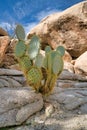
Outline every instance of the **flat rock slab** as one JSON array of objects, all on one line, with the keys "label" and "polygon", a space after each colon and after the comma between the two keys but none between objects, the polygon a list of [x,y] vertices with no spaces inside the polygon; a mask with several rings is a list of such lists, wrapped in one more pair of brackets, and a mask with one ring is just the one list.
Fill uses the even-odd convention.
[{"label": "flat rock slab", "polygon": [[75,80],[79,81],[83,81],[82,82],[86,81],[87,83],[87,77],[85,76],[80,75],[78,74],[72,73],[66,70],[62,70],[64,71],[60,74],[59,79],[64,80],[70,80],[74,81],[72,80],[77,81]]},{"label": "flat rock slab", "polygon": [[13,88],[14,87],[22,87],[26,84],[26,80],[24,76],[23,75],[22,71],[20,71],[12,69],[7,69],[1,68],[0,71],[0,88],[7,87]]},{"label": "flat rock slab", "polygon": [[13,69],[7,69],[1,68],[0,71],[0,76],[5,75],[6,75],[10,76],[8,75],[12,76],[16,75],[16,76],[20,75],[19,76],[24,74],[22,73],[24,72]]},{"label": "flat rock slab", "polygon": [[25,83],[26,85],[26,79],[22,76],[0,76],[0,88],[7,87],[13,88],[14,87],[23,87],[24,85]]},{"label": "flat rock slab", "polygon": [[0,88],[0,127],[11,126],[15,125],[19,125],[28,119],[29,117],[30,116],[38,111],[40,111],[43,106],[43,100],[41,95],[39,94],[34,93],[34,91],[30,91],[30,89],[28,88]]},{"label": "flat rock slab", "polygon": [[49,96],[48,100],[51,101],[56,101],[61,104],[63,108],[68,111],[72,111],[77,110],[81,112],[79,113],[83,113],[87,114],[87,109],[86,111],[87,105],[84,104],[87,104],[87,88],[60,88],[56,87],[54,93],[53,94]]}]

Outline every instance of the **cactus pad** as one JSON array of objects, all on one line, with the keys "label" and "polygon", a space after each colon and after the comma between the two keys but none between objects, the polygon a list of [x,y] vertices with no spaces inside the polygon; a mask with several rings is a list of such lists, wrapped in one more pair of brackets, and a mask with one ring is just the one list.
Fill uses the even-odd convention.
[{"label": "cactus pad", "polygon": [[16,28],[15,32],[18,39],[20,40],[24,40],[25,38],[25,33],[24,29],[21,25],[17,25]]},{"label": "cactus pad", "polygon": [[27,75],[27,79],[29,84],[32,85],[39,84],[42,78],[42,74],[41,70],[35,67],[33,67],[28,71]]},{"label": "cactus pad", "polygon": [[48,68],[49,72],[51,72],[52,73],[53,61],[56,55],[56,51],[51,51],[48,55]]},{"label": "cactus pad", "polygon": [[56,55],[53,61],[53,73],[58,75],[62,72],[63,68],[63,61],[61,56],[60,55]]},{"label": "cactus pad", "polygon": [[38,37],[37,36],[33,36],[29,44],[28,51],[28,52],[30,59],[34,59],[38,54],[40,47],[40,42]]},{"label": "cactus pad", "polygon": [[16,44],[15,49],[15,56],[17,57],[21,57],[25,54],[26,48],[26,46],[23,41],[20,41]]},{"label": "cactus pad", "polygon": [[28,56],[23,56],[25,57],[22,57],[19,61],[20,66],[23,71],[26,72],[29,70],[32,65],[32,64]]},{"label": "cactus pad", "polygon": [[63,56],[65,52],[65,48],[62,46],[58,46],[56,50],[61,56]]},{"label": "cactus pad", "polygon": [[38,54],[35,60],[35,66],[38,66],[36,67],[41,68],[43,66],[44,56],[42,54]]},{"label": "cactus pad", "polygon": [[45,51],[47,53],[48,53],[52,50],[50,46],[46,46]]},{"label": "cactus pad", "polygon": [[48,65],[48,58],[47,55],[44,59],[43,64],[43,68],[47,69]]}]

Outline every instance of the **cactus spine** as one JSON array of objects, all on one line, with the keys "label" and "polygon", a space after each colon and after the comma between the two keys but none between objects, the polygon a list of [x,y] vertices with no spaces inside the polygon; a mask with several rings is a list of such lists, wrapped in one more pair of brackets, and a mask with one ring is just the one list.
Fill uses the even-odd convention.
[{"label": "cactus spine", "polygon": [[39,38],[35,35],[29,40],[25,40],[25,33],[24,29],[21,25],[17,25],[15,32],[18,39],[18,43],[16,44],[14,52],[15,52],[15,55],[17,58],[22,71],[23,71],[29,85],[38,92],[42,93],[44,95],[49,95],[52,91],[55,85],[57,78],[62,71],[63,69],[63,63],[62,56],[64,55],[65,51],[64,47],[60,46],[55,50],[52,50],[50,46],[47,46],[45,49],[45,56],[43,56],[40,52],[40,42]]}]

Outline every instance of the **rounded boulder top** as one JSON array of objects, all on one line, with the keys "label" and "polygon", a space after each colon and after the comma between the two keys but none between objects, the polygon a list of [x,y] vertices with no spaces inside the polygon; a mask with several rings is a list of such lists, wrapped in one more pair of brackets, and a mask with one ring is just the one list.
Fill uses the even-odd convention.
[{"label": "rounded boulder top", "polygon": [[1,26],[0,29],[0,36],[8,36],[8,34]]}]

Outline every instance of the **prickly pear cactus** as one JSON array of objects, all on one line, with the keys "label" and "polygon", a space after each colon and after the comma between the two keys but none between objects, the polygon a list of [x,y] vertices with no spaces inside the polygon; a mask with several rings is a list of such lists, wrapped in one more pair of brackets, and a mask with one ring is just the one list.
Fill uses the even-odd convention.
[{"label": "prickly pear cactus", "polygon": [[17,25],[15,31],[16,35],[19,40],[24,40],[25,38],[25,33],[24,29],[21,25]]},{"label": "prickly pear cactus", "polygon": [[40,42],[37,36],[34,35],[31,40],[28,47],[28,53],[31,60],[33,59],[38,55],[40,47]]},{"label": "prickly pear cactus", "polygon": [[40,69],[36,67],[30,67],[32,68],[28,71],[27,76],[27,81],[29,84],[29,85],[33,86],[35,90],[39,91],[39,87],[41,86],[39,86],[42,79],[42,73]]},{"label": "prickly pear cactus", "polygon": [[23,72],[25,73],[29,70],[32,65],[32,63],[28,56],[24,56],[20,59],[19,60],[19,64]]},{"label": "prickly pear cactus", "polygon": [[52,91],[55,85],[55,83],[58,77],[62,71],[63,69],[63,60],[62,58],[65,52],[65,50],[63,46],[58,46],[56,50],[52,50],[50,46],[46,46],[45,51],[45,56],[43,56],[40,52],[40,40],[35,34],[30,40],[26,40],[25,37],[25,33],[24,29],[21,25],[17,25],[15,31],[16,35],[18,39],[18,41],[15,47],[14,53],[16,57],[17,58],[22,71],[23,71],[26,78],[28,84],[37,92],[39,92],[46,96],[47,95],[49,95]]},{"label": "prickly pear cactus", "polygon": [[18,42],[15,47],[15,56],[17,57],[21,57],[25,54],[26,50],[26,46],[23,41],[18,41]]}]

